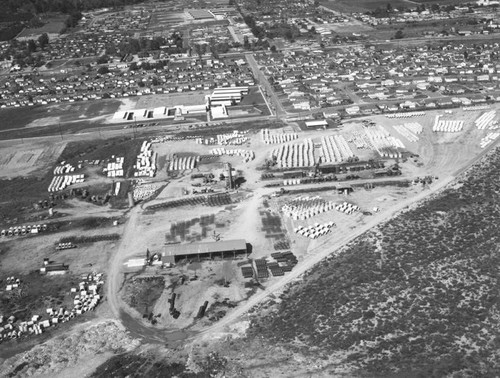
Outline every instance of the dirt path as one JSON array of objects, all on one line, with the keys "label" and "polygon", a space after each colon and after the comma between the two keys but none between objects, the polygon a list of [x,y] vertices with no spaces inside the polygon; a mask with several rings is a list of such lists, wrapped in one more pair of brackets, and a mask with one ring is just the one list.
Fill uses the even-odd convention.
[{"label": "dirt path", "polygon": [[121,305],[118,293],[122,282],[121,268],[124,260],[128,256],[135,253],[136,251],[130,247],[138,236],[135,231],[139,224],[139,215],[142,210],[139,206],[132,209],[132,210],[124,229],[120,244],[110,259],[108,275],[107,276],[107,300],[111,310],[115,317],[119,319],[120,315]]}]

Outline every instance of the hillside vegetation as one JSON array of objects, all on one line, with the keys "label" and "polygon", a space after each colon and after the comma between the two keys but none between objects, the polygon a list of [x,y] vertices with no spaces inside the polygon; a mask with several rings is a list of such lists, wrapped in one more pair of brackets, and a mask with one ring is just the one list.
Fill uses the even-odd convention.
[{"label": "hillside vegetation", "polygon": [[337,363],[346,363],[359,369],[359,374],[366,376],[401,376],[410,377],[475,376],[500,376],[500,315],[499,300],[500,234],[497,229],[500,222],[500,148],[470,170],[456,185],[416,208],[402,214],[359,238],[345,249],[338,257],[332,257],[313,269],[301,282],[289,287],[269,313],[259,316],[253,321],[248,337],[264,338],[271,344],[277,344],[322,360],[343,351],[346,359]]}]

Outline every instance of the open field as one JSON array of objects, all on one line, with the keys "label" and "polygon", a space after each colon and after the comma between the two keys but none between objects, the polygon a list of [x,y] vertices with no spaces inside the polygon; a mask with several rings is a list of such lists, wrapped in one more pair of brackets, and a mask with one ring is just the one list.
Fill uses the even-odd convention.
[{"label": "open field", "polygon": [[211,94],[212,91],[192,91],[194,92],[182,93],[175,93],[158,95],[150,96],[139,96],[134,108],[128,108],[131,109],[151,109],[157,107],[170,107],[183,105],[187,106],[192,105],[203,105],[206,101],[204,96]]},{"label": "open field", "polygon": [[2,148],[2,155],[0,158],[0,177],[7,178],[11,178],[24,175],[33,174],[38,177],[42,177],[46,173],[48,169],[58,157],[64,148],[65,142],[48,144],[42,143],[26,145],[26,148],[12,147]]},{"label": "open field", "polygon": [[26,28],[16,37],[25,37],[34,36],[35,41],[39,34],[47,33],[48,34],[58,34],[62,32],[66,27],[65,23],[68,16],[64,15],[52,15],[41,20],[46,23],[42,26],[37,28]]}]

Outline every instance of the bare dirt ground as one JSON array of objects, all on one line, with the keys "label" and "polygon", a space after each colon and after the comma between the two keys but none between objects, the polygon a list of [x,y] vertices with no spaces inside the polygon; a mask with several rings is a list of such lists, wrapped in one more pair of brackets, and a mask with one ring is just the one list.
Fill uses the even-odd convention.
[{"label": "bare dirt ground", "polygon": [[150,96],[140,96],[135,108],[141,109],[146,108],[148,109],[158,107],[170,107],[184,105],[201,105],[205,103],[205,96],[210,94],[213,91],[195,91],[184,93],[173,93],[160,95]]},{"label": "bare dirt ground", "polygon": [[9,147],[8,143],[0,144],[1,151],[0,164],[0,177],[10,178],[32,174],[39,176],[43,175],[59,156],[64,149],[66,143],[33,143],[27,142],[24,144]]}]

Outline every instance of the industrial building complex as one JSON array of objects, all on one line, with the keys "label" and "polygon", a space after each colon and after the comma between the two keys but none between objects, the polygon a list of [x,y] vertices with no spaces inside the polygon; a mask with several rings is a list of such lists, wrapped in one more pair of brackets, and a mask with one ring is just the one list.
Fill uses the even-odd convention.
[{"label": "industrial building complex", "polygon": [[246,241],[242,239],[238,239],[236,240],[230,240],[214,242],[191,243],[187,244],[167,244],[165,246],[162,258],[163,263],[174,263],[183,260],[195,260],[210,259],[218,257],[223,258],[235,258],[238,256],[248,256],[248,250]]}]

